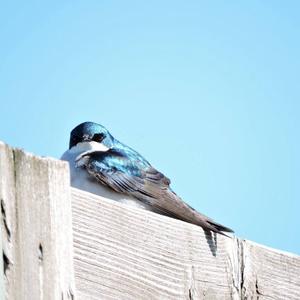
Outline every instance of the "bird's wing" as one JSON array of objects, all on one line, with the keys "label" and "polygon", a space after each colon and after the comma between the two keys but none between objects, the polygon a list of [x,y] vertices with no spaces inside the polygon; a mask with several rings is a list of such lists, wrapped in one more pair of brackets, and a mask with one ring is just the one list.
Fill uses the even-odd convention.
[{"label": "bird's wing", "polygon": [[148,164],[141,160],[136,160],[122,152],[111,148],[108,152],[98,152],[98,151],[81,156],[79,166],[85,167],[89,174],[102,183],[108,186],[117,192],[128,194],[149,204],[160,212],[167,215],[201,226],[205,229],[220,233],[223,231],[228,232],[232,232],[232,230],[215,222],[211,219],[201,214],[188,205],[169,188],[170,180],[160,172]]}]

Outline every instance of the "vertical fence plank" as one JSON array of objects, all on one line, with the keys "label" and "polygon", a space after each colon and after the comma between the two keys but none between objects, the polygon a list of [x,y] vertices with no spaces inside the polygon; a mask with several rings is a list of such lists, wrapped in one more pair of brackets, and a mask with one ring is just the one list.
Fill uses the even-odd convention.
[{"label": "vertical fence plank", "polygon": [[0,187],[3,240],[3,253],[4,260],[6,299],[26,300],[45,299],[49,300],[74,299],[74,285],[72,235],[71,202],[70,194],[68,166],[64,163],[53,159],[35,157],[20,150],[14,150],[3,144],[0,144],[0,170],[1,174]]}]

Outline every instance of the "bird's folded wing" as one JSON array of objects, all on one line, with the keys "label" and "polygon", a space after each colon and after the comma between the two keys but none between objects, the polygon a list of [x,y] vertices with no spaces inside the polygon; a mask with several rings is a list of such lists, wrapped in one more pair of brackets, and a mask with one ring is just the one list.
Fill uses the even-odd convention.
[{"label": "bird's folded wing", "polygon": [[110,150],[104,153],[100,152],[89,153],[82,158],[80,166],[84,166],[89,174],[102,183],[108,186],[117,192],[131,195],[149,204],[162,213],[203,227],[205,229],[211,230],[215,232],[232,232],[232,230],[215,222],[211,219],[201,214],[188,205],[169,188],[170,180],[154,168],[150,166],[145,166],[142,162],[131,159],[116,150]]}]

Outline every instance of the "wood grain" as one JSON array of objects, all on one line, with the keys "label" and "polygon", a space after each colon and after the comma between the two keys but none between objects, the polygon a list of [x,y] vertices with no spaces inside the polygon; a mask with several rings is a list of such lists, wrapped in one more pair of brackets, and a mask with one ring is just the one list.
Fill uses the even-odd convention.
[{"label": "wood grain", "polygon": [[143,210],[134,208],[75,189],[70,188],[68,167],[65,162],[47,158],[40,158],[9,147],[0,142],[0,189],[2,249],[3,255],[3,273],[0,279],[4,279],[5,299],[14,300],[42,300],[77,299],[81,300],[106,299],[124,300],[171,299],[186,299],[190,300],[203,299],[228,299],[293,300],[300,299],[300,256],[265,247],[252,242],[223,236],[205,234],[200,227]]},{"label": "wood grain", "polygon": [[244,275],[242,289],[243,295],[243,299],[279,299],[300,300],[300,257],[296,255],[289,253],[273,249],[248,241],[243,241],[243,273]]},{"label": "wood grain", "polygon": [[217,235],[217,249],[212,249],[212,241],[207,238],[200,227],[142,210],[134,208],[78,190],[73,189],[72,193],[75,277],[80,299],[218,299],[300,299],[300,256],[279,251],[256,244],[252,242]]},{"label": "wood grain", "polygon": [[5,279],[6,299],[26,300],[45,299],[73,299],[74,291],[74,282],[73,265],[71,205],[68,168],[66,164],[50,158],[38,158],[19,150],[12,149],[0,142],[0,191],[2,218],[3,248],[5,268]]},{"label": "wood grain", "polygon": [[125,299],[239,299],[239,275],[237,245],[237,240],[217,235],[217,249],[214,257],[209,242],[205,237],[203,230],[199,227],[183,222],[138,209],[125,207],[121,204],[77,190],[73,189],[73,217],[75,277],[78,290],[81,294],[82,299]]}]

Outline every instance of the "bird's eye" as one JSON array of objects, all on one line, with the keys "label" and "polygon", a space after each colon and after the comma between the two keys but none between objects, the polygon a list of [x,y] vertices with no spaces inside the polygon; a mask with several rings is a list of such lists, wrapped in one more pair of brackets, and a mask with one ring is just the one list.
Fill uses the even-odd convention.
[{"label": "bird's eye", "polygon": [[101,142],[104,138],[104,134],[100,133],[96,133],[98,134],[94,134],[92,140],[96,142]]}]

